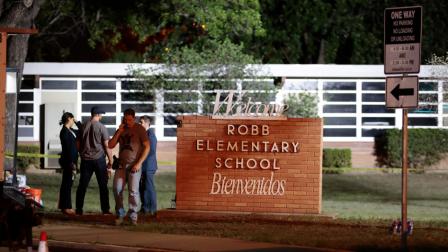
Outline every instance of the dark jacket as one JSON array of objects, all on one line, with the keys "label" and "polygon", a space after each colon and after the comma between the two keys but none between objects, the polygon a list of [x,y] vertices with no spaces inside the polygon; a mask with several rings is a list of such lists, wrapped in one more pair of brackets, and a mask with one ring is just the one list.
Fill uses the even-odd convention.
[{"label": "dark jacket", "polygon": [[144,161],[142,165],[143,171],[151,174],[155,173],[158,167],[157,166],[156,152],[157,144],[157,139],[154,133],[150,128],[146,131],[150,144],[150,151],[148,155]]},{"label": "dark jacket", "polygon": [[[78,152],[76,146],[76,137],[70,132],[71,131],[64,126],[63,126],[60,132],[60,139],[62,147],[61,159],[60,160],[62,166],[66,166],[72,164],[70,163],[75,163],[76,165],[78,158]],[[75,134],[76,136],[77,134],[77,130],[71,129]]]}]

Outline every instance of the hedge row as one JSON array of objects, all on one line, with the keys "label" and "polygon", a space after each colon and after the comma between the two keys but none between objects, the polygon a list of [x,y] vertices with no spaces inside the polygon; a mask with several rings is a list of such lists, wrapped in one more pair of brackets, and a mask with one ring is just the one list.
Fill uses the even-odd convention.
[{"label": "hedge row", "polygon": [[[417,170],[417,172],[423,172],[424,168],[438,163],[442,158],[444,154],[448,152],[448,130],[444,129],[408,129],[408,166]],[[377,165],[381,167],[402,167],[402,134],[401,130],[395,129],[388,129],[381,135],[375,138],[375,154],[377,158]]]},{"label": "hedge row", "polygon": [[331,174],[339,174],[344,172],[343,168],[351,168],[352,164],[351,159],[352,161],[352,154],[350,149],[340,149],[324,148],[323,151],[323,167],[328,168],[332,168],[330,169],[326,169],[325,168],[324,173]]},{"label": "hedge row", "polygon": [[[17,166],[18,170],[24,172],[28,167],[30,164],[37,166],[39,165],[40,159],[37,157],[17,157]],[[20,144],[17,147],[17,152],[20,153],[39,154],[40,152],[40,147],[36,145],[32,145]]]}]

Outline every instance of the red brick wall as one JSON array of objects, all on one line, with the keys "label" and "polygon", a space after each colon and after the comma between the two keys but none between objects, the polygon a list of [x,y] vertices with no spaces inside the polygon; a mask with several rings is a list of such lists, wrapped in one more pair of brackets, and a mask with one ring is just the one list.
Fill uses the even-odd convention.
[{"label": "red brick wall", "polygon": [[[278,213],[317,214],[321,212],[322,178],[322,119],[290,118],[286,120],[217,120],[204,116],[180,116],[181,126],[177,129],[176,208],[182,210],[199,210]],[[249,128],[259,126],[258,134],[239,135],[236,127],[234,136],[228,134],[228,125],[244,125]],[[238,144],[239,150],[235,151],[227,150],[227,142]],[[251,150],[251,142],[261,142],[260,151]],[[262,124],[269,128],[269,135],[261,135],[260,131]],[[221,158],[221,167],[217,169],[218,163],[216,158]],[[228,160],[227,166],[232,168],[226,168],[223,161],[228,158],[233,158]],[[274,146],[274,142],[279,145],[279,153]],[[246,168],[254,166],[256,160],[258,166],[253,169]],[[207,140],[209,140],[209,148],[214,150],[207,150]],[[243,126],[240,132],[245,133],[245,127]],[[255,159],[250,162],[246,164],[247,159]],[[218,140],[224,144],[218,146]],[[250,147],[246,148],[245,140]],[[264,152],[265,146],[269,152]],[[239,164],[234,160],[239,158]],[[269,141],[268,145],[262,142]],[[274,158],[276,163],[274,167]]]}]

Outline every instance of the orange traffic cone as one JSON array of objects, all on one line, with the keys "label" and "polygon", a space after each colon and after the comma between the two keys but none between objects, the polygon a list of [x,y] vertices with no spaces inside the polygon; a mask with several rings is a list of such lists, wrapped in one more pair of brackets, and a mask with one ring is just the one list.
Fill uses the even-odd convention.
[{"label": "orange traffic cone", "polygon": [[49,252],[48,248],[47,239],[47,233],[44,231],[42,231],[40,235],[40,240],[38,248],[38,252]]}]

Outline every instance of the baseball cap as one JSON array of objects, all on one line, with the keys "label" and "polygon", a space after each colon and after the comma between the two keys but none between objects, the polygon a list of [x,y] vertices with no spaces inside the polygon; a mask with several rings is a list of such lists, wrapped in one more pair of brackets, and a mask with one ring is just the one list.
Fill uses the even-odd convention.
[{"label": "baseball cap", "polygon": [[91,114],[92,116],[96,114],[105,114],[105,111],[99,107],[97,106],[93,106],[91,109]]}]

